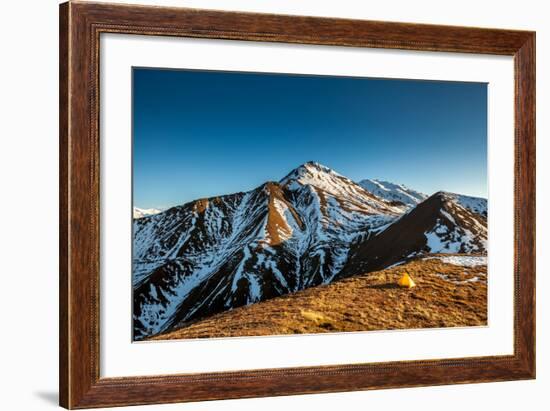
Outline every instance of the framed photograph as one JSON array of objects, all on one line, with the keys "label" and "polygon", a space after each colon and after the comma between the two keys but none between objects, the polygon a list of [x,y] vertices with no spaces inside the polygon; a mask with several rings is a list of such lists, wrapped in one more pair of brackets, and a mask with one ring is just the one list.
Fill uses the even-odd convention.
[{"label": "framed photograph", "polygon": [[70,2],[60,5],[60,405],[69,409],[528,379],[535,378],[535,32],[198,10],[194,9]]}]

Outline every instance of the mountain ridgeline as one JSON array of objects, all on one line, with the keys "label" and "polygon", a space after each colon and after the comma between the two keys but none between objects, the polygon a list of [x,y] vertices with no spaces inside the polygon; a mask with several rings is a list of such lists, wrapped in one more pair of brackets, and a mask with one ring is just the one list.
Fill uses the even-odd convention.
[{"label": "mountain ridgeline", "polygon": [[487,253],[487,201],[483,199],[442,192],[429,197],[401,186],[375,180],[378,190],[363,182],[359,184],[318,163],[310,162],[295,169],[278,182],[267,182],[251,191],[198,200],[155,214],[134,218],[133,279],[134,307],[134,339],[139,340],[192,323],[217,313],[385,267],[408,259],[415,255],[433,253]]}]

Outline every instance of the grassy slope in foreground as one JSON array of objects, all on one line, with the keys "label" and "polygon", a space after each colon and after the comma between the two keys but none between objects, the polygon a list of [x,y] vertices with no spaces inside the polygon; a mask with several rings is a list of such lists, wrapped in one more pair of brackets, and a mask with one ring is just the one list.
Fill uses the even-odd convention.
[{"label": "grassy slope in foreground", "polygon": [[[342,280],[328,285],[320,286],[225,312],[151,338],[152,340],[251,336],[357,331],[469,326],[482,326],[487,324],[487,293],[486,266],[466,267],[447,264],[438,259],[413,260],[403,265]],[[406,271],[416,283],[416,287],[411,289],[400,288],[396,285],[398,280]]]}]

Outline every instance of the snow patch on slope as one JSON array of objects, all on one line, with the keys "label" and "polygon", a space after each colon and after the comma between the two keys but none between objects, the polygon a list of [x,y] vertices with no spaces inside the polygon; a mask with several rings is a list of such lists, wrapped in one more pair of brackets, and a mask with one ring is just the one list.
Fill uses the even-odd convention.
[{"label": "snow patch on slope", "polygon": [[480,251],[478,245],[474,243],[474,236],[469,230],[456,226],[451,229],[439,220],[438,223],[432,230],[424,233],[427,240],[427,247],[430,253],[455,253]]},{"label": "snow patch on slope", "polygon": [[483,266],[487,266],[487,256],[435,256],[431,257],[424,258],[427,260],[432,259],[436,259],[440,260],[444,263],[459,266],[470,267]]}]

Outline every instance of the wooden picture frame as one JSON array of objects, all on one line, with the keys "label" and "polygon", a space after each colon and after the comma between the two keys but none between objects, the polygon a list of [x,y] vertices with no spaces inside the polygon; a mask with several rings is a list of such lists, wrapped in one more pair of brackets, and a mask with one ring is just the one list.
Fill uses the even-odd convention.
[{"label": "wooden picture frame", "polygon": [[[367,21],[198,10],[194,9],[68,2],[60,5],[60,352],[60,405],[69,409],[314,393],[529,379],[535,378],[535,32]],[[100,378],[99,301],[99,53],[101,33],[124,33],[128,34],[278,42],[444,52],[477,53],[513,56],[515,76],[515,156],[514,355],[502,356],[363,364],[169,375],[148,377]]]}]

